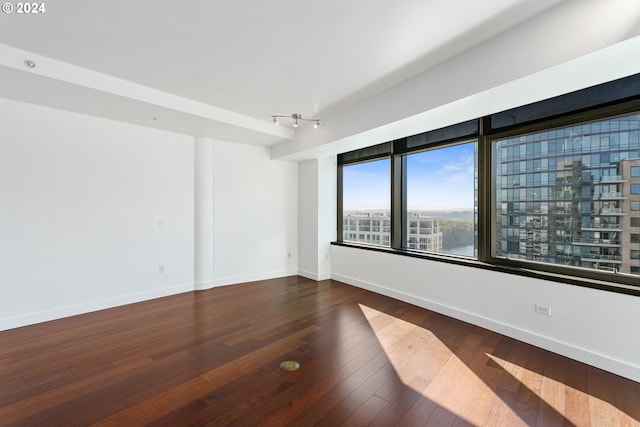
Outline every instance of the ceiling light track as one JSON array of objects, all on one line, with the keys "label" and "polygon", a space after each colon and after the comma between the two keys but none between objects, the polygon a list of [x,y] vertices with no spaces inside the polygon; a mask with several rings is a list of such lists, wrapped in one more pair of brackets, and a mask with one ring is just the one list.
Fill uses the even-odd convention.
[{"label": "ceiling light track", "polygon": [[317,129],[320,125],[321,121],[322,120],[314,118],[303,118],[301,114],[294,113],[290,115],[272,115],[272,118],[275,125],[279,125],[278,118],[285,118],[290,119],[294,121],[293,126],[297,128],[299,124],[299,121],[307,121],[314,122],[313,126]]}]

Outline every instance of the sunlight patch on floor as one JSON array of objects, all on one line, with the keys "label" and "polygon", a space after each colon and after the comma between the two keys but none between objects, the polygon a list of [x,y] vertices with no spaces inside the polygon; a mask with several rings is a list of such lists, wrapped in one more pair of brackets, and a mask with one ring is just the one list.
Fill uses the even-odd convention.
[{"label": "sunlight patch on floor", "polygon": [[[452,413],[475,425],[487,425],[487,415],[491,416],[490,421],[498,422],[502,419],[507,419],[512,423],[519,418],[507,404],[502,403],[498,405],[500,410],[488,415],[486,408],[496,400],[501,400],[487,384],[475,373],[474,368],[484,376],[500,378],[501,370],[486,366],[487,358],[468,358],[479,366],[468,366],[463,360],[466,354],[478,351],[482,344],[483,337],[475,334],[462,344],[455,354],[429,330],[361,304],[361,309],[397,375],[404,384]],[[415,405],[425,405],[419,400]],[[497,372],[487,372],[488,369]],[[521,425],[527,424],[523,420]]]},{"label": "sunlight patch on floor", "polygon": [[618,416],[619,410],[610,403],[596,397],[589,393],[567,385],[563,377],[559,380],[533,371],[507,360],[502,359],[494,355],[488,354],[487,356],[503,369],[507,373],[518,379],[520,384],[526,387],[530,392],[555,411],[559,413],[566,413],[566,406],[577,406],[583,409],[581,415],[584,419],[568,418],[566,419],[574,425],[580,425],[597,420],[596,425],[608,426],[612,427],[624,425],[635,425],[636,421],[626,414]]}]

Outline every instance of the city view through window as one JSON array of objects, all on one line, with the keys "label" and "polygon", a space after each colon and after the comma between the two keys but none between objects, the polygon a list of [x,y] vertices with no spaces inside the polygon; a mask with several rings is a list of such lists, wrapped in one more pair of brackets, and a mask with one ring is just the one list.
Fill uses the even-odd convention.
[{"label": "city view through window", "polygon": [[640,181],[640,143],[639,138],[640,114],[617,118],[494,141],[493,149],[496,241],[494,256],[529,260],[631,274],[639,274],[640,264],[639,255]]},{"label": "city view through window", "polygon": [[386,246],[390,246],[391,224],[390,214],[391,208],[391,199],[390,158],[346,166],[343,170],[343,240]]},{"label": "city view through window", "polygon": [[[525,260],[635,275],[640,274],[640,113],[491,141],[492,195],[491,257]],[[406,205],[403,209],[405,236],[402,247],[410,250],[477,257],[477,167],[476,142],[470,142],[413,153],[405,154]],[[390,158],[343,166],[343,240],[385,246],[391,246]]]},{"label": "city view through window", "polygon": [[[406,241],[402,243],[405,248],[421,251],[468,256],[475,256],[475,144],[473,142],[406,155],[407,181]],[[343,167],[343,240],[386,246],[390,246],[390,159],[384,159]]]}]

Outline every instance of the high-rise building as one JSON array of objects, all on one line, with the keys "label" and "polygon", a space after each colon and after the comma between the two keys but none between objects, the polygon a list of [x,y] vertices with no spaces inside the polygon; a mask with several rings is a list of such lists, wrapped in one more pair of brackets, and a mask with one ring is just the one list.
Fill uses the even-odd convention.
[{"label": "high-rise building", "polygon": [[[388,212],[345,212],[343,220],[343,240],[348,241],[353,241],[376,245],[389,246],[391,233],[391,219]],[[442,252],[443,238],[440,219],[432,216],[422,216],[417,212],[408,212],[407,248],[432,252]]]},{"label": "high-rise building", "polygon": [[427,217],[421,216],[419,212],[408,212],[408,216],[407,245],[408,249],[414,249],[422,251],[437,252],[442,252],[443,246],[443,233],[441,227],[441,222],[439,218],[435,217]]},{"label": "high-rise building", "polygon": [[621,273],[640,274],[640,159],[629,159],[621,162],[621,174],[623,179],[621,208],[622,212],[627,212],[628,214],[621,217],[622,223],[622,230],[628,230],[628,233],[622,233],[621,246]]},{"label": "high-rise building", "polygon": [[497,256],[635,274],[639,274],[640,212],[640,143],[639,138],[640,114],[500,140],[494,144],[496,203],[496,235],[495,252]]},{"label": "high-rise building", "polygon": [[390,246],[391,219],[388,212],[355,212],[345,212],[343,220],[343,239],[346,241],[352,241],[385,246]]}]

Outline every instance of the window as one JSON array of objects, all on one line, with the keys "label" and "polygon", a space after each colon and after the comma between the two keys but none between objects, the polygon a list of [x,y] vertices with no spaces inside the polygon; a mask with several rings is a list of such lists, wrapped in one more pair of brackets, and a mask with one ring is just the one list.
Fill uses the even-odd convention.
[{"label": "window", "polygon": [[638,257],[640,194],[640,73],[623,79],[461,123],[338,155],[338,208],[343,220],[338,222],[338,235],[342,240],[381,245],[396,253],[482,268],[501,270],[587,286],[640,294]]},{"label": "window", "polygon": [[[474,209],[476,205],[474,186],[476,169],[475,164],[475,142],[470,142],[406,155],[407,212],[409,225],[405,244],[407,248],[417,250],[475,257],[475,220]],[[423,236],[429,236],[426,240]]]},{"label": "window", "polygon": [[[621,217],[627,214],[622,207],[624,201],[622,172],[625,160],[611,163],[612,147],[602,141],[619,140],[621,128],[631,129],[638,128],[640,121],[640,114],[620,117],[527,134],[520,134],[494,140],[492,144],[493,185],[495,192],[495,208],[493,212],[493,233],[496,237],[491,256],[498,258],[523,260],[600,270],[607,272],[628,271],[620,251],[621,240],[631,232],[625,228]],[[514,165],[536,155],[532,147],[541,142],[557,146],[561,144],[572,149],[545,155],[545,159],[553,158],[553,166],[541,172],[555,172],[560,174],[555,184],[544,186],[551,195],[552,209],[542,209],[542,184],[528,178],[531,173],[527,174],[526,184],[514,185]],[[517,223],[521,234],[509,236],[503,233],[504,224]],[[503,156],[512,147],[519,147],[517,151],[526,155]],[[631,184],[631,194],[640,194],[640,184]],[[516,188],[520,190],[509,199],[509,191]],[[522,219],[522,205],[527,216]],[[516,247],[512,242],[518,242],[517,250],[511,249]],[[632,218],[631,225],[638,222]]]},{"label": "window", "polygon": [[[343,223],[348,224],[349,229],[343,228],[343,240],[360,242],[370,244],[388,246],[389,230],[384,231],[386,227],[380,227],[380,221],[389,221],[390,213],[390,161],[389,158],[348,165],[343,168]],[[356,230],[357,234],[348,233]]]}]

